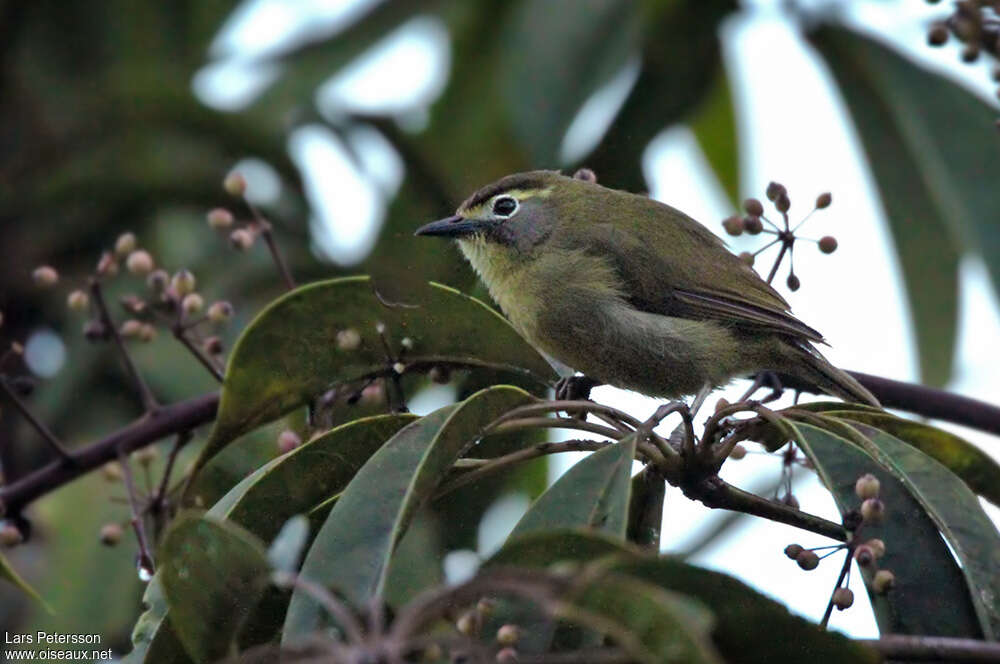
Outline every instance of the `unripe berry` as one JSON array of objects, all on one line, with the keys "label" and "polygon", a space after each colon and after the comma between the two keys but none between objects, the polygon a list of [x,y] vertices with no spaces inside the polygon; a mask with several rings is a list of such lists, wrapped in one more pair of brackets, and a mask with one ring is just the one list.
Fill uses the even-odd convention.
[{"label": "unripe berry", "polygon": [[98,320],[93,319],[88,321],[84,324],[83,331],[84,335],[87,340],[93,342],[106,339],[108,336],[108,332],[104,325]]},{"label": "unripe berry", "polygon": [[358,349],[361,343],[361,337],[358,331],[352,328],[349,328],[344,330],[338,331],[336,338],[338,348],[343,351],[352,351]]},{"label": "unripe berry", "polygon": [[182,297],[194,291],[196,284],[196,280],[193,274],[187,270],[182,270],[174,274],[171,281],[171,286],[177,296]]},{"label": "unripe berry", "polygon": [[152,324],[146,323],[141,326],[138,336],[141,342],[151,342],[156,338],[157,334],[156,328]]},{"label": "unripe berry", "polygon": [[980,51],[978,46],[974,44],[970,44],[963,49],[961,56],[962,61],[966,63],[972,63],[979,59]]},{"label": "unripe berry", "polygon": [[871,547],[866,545],[862,545],[855,548],[854,557],[858,564],[863,567],[866,567],[874,563],[875,559],[875,555]]},{"label": "unripe berry", "polygon": [[733,215],[724,220],[723,223],[724,230],[731,236],[737,236],[741,235],[744,229],[743,224],[743,218],[737,215]]},{"label": "unripe berry", "polygon": [[838,242],[834,236],[823,236],[818,242],[818,246],[821,252],[828,254],[834,253],[838,247]]},{"label": "unripe berry", "polygon": [[811,571],[817,567],[820,561],[818,556],[815,552],[808,550],[802,550],[796,557],[796,561],[800,568],[807,571]]},{"label": "unripe berry", "polygon": [[148,466],[154,462],[158,458],[159,454],[158,449],[152,446],[147,446],[134,452],[133,456],[137,463],[143,466]]},{"label": "unripe berry", "polygon": [[123,529],[118,523],[109,523],[102,526],[100,533],[100,542],[106,546],[113,547],[119,543],[123,535]]},{"label": "unripe berry", "polygon": [[854,601],[854,594],[849,588],[841,587],[836,589],[833,595],[833,605],[839,610],[844,610],[852,606]]},{"label": "unripe berry", "polygon": [[476,611],[482,616],[490,616],[496,611],[496,603],[494,600],[483,598],[478,601],[476,605]]},{"label": "unripe berry", "polygon": [[868,498],[862,503],[861,510],[862,517],[865,523],[870,524],[877,524],[883,522],[885,508],[883,502],[877,498]]},{"label": "unripe berry", "polygon": [[169,284],[170,278],[167,272],[161,269],[157,269],[149,274],[146,281],[148,287],[155,292],[159,293],[164,291]]},{"label": "unripe berry", "polygon": [[247,183],[244,177],[239,172],[232,172],[224,178],[223,186],[224,190],[231,195],[237,197],[243,196],[246,190]]},{"label": "unripe berry", "polygon": [[880,594],[884,594],[894,587],[895,583],[895,578],[893,573],[888,570],[879,570],[875,575],[872,582],[872,587],[875,593]]},{"label": "unripe berry", "polygon": [[769,200],[773,202],[783,193],[785,192],[785,187],[777,182],[771,181],[766,190],[766,195]]},{"label": "unripe berry", "polygon": [[187,315],[192,315],[201,311],[204,306],[204,300],[200,294],[193,292],[185,295],[182,301],[182,310]]},{"label": "unripe berry", "polygon": [[949,32],[945,24],[938,23],[933,25],[928,33],[928,43],[932,46],[940,46],[947,42],[949,36]]},{"label": "unripe berry", "polygon": [[816,209],[824,209],[830,206],[832,202],[832,196],[828,191],[819,195],[816,200]]},{"label": "unripe berry", "polygon": [[875,538],[870,540],[865,543],[873,552],[876,559],[882,558],[885,554],[886,548],[883,540]]},{"label": "unripe berry", "polygon": [[77,289],[71,292],[67,298],[67,304],[69,308],[74,311],[81,312],[87,310],[89,303],[89,296],[85,291]]},{"label": "unripe berry", "polygon": [[508,647],[498,651],[496,657],[497,664],[512,664],[518,662],[518,655],[515,649]]},{"label": "unripe berry", "polygon": [[121,466],[118,462],[107,462],[102,468],[102,475],[104,479],[110,482],[115,482],[123,480],[123,472]]},{"label": "unripe berry", "polygon": [[126,338],[139,337],[141,333],[143,325],[141,321],[134,319],[128,319],[122,323],[118,333],[122,336]]},{"label": "unripe berry", "polygon": [[750,235],[754,236],[760,234],[763,230],[763,224],[760,218],[756,216],[748,216],[743,221],[743,225],[746,232]]},{"label": "unripe berry", "polygon": [[751,267],[754,265],[755,259],[754,255],[749,252],[745,251],[738,255],[739,259],[747,265]]},{"label": "unripe berry", "polygon": [[119,267],[117,261],[112,253],[108,251],[102,253],[97,265],[96,271],[99,276],[113,276],[117,275]]},{"label": "unripe berry", "polygon": [[576,179],[592,183],[596,183],[597,179],[596,174],[591,169],[587,168],[582,168],[577,170],[574,174],[574,179]]},{"label": "unripe berry", "polygon": [[775,201],[775,207],[783,214],[788,212],[790,208],[790,200],[786,192],[783,191],[777,198]]},{"label": "unripe berry", "polygon": [[279,434],[277,441],[278,448],[280,453],[284,454],[298,447],[302,441],[298,434],[291,430],[286,429]]},{"label": "unripe berry", "polygon": [[511,624],[505,624],[500,627],[497,632],[496,639],[499,644],[503,646],[513,646],[519,641],[521,634],[518,626]]},{"label": "unripe berry", "polygon": [[855,492],[858,497],[863,500],[878,497],[880,490],[880,482],[874,475],[867,473],[858,478],[855,485]]},{"label": "unripe berry", "polygon": [[154,262],[151,255],[147,251],[139,249],[130,253],[126,261],[126,266],[129,272],[138,276],[143,276],[148,274],[153,270]]},{"label": "unripe berry", "polygon": [[218,230],[222,230],[230,228],[234,222],[234,218],[231,212],[224,208],[215,208],[208,212],[206,217],[208,225],[212,228]]},{"label": "unripe berry", "polygon": [[145,311],[147,307],[146,302],[134,294],[129,294],[124,296],[120,299],[120,303],[127,312],[134,315],[142,315]]},{"label": "unripe berry", "polygon": [[472,612],[466,612],[461,615],[456,622],[456,628],[462,635],[470,636],[475,633],[476,625],[476,618]]},{"label": "unripe berry", "polygon": [[411,350],[414,348],[415,344],[414,340],[410,337],[405,337],[400,341],[400,345],[406,350]]},{"label": "unripe berry", "polygon": [[53,286],[59,281],[59,274],[53,267],[46,265],[36,267],[32,274],[32,277],[36,285],[43,288],[48,288]]},{"label": "unripe berry", "polygon": [[19,528],[13,524],[5,521],[0,527],[0,547],[10,548],[21,544],[24,540],[23,534]]},{"label": "unripe berry", "polygon": [[210,321],[214,323],[223,323],[228,321],[232,316],[234,312],[233,307],[228,301],[215,301],[209,308],[207,312],[207,316]]},{"label": "unripe berry", "polygon": [[222,341],[219,336],[208,336],[202,343],[202,347],[205,352],[210,355],[218,355],[222,353],[224,348]]},{"label": "unripe berry", "polygon": [[785,555],[790,559],[795,560],[804,549],[801,545],[792,543],[788,545],[784,550]]},{"label": "unripe berry", "polygon": [[747,198],[744,203],[744,209],[751,217],[760,217],[763,213],[763,207],[760,201],[755,198]]},{"label": "unripe berry", "polygon": [[736,460],[740,460],[746,457],[747,451],[745,447],[737,443],[732,449],[729,454],[729,458]]},{"label": "unripe berry", "polygon": [[253,246],[255,239],[255,234],[247,229],[236,229],[230,235],[229,239],[232,247],[240,251],[247,251]]},{"label": "unripe berry", "polygon": [[796,291],[800,288],[801,284],[800,279],[794,274],[789,274],[789,275],[786,281],[787,286],[792,292]]},{"label": "unripe berry", "polygon": [[134,251],[137,245],[136,237],[131,231],[120,235],[117,239],[115,245],[115,252],[119,257],[123,257]]},{"label": "unripe berry", "polygon": [[406,365],[401,362],[397,362],[393,364],[393,370],[396,374],[401,375],[406,372]]}]

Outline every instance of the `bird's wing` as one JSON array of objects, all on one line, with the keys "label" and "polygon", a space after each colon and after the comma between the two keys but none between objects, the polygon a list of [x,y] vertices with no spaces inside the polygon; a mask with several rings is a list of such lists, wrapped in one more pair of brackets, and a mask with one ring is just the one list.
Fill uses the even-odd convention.
[{"label": "bird's wing", "polygon": [[661,210],[653,215],[638,214],[638,219],[617,223],[588,224],[574,233],[580,249],[606,257],[620,275],[626,296],[635,307],[647,312],[693,319],[710,319],[739,328],[773,332],[822,343],[822,334],[790,315],[788,303],[751,268],[726,249],[724,243],[707,229],[682,213],[671,208],[678,216],[675,223],[664,223]]}]

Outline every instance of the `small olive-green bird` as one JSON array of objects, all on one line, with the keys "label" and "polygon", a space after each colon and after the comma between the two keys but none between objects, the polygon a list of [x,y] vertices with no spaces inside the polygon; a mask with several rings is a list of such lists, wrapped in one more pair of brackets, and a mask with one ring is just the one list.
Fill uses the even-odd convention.
[{"label": "small olive-green bird", "polygon": [[415,234],[456,239],[460,248],[515,328],[558,367],[579,371],[600,382],[652,396],[675,399],[726,384],[733,378],[768,370],[794,376],[843,399],[879,405],[874,396],[849,375],[831,365],[811,344],[824,341],[818,332],[790,315],[788,302],[706,228],[677,209],[643,196],[607,188],[588,180],[566,177],[556,172],[536,171],[510,175],[479,190],[458,207],[455,215],[420,227]]}]

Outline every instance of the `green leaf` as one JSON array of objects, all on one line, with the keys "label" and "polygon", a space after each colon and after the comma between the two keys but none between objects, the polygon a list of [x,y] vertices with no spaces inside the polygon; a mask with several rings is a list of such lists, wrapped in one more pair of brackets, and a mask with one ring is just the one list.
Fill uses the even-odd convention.
[{"label": "green leaf", "polygon": [[47,610],[51,612],[51,610],[35,589],[22,578],[10,565],[5,556],[0,553],[0,578],[7,581],[32,598],[44,606]]},{"label": "green leaf", "polygon": [[297,514],[306,513],[343,490],[372,455],[401,428],[418,418],[410,414],[392,414],[359,419],[331,430],[305,443],[291,452],[269,462],[240,482],[212,507],[208,514],[217,518],[224,518],[239,524],[264,541],[270,541],[286,521]]},{"label": "green leaf", "polygon": [[[336,590],[353,606],[364,607],[371,597],[383,595],[393,553],[417,508],[426,502],[462,452],[480,436],[484,427],[504,413],[533,399],[525,391],[507,386],[497,386],[479,392],[459,404],[444,407],[402,429],[391,439],[361,468],[334,506],[306,556],[301,571],[303,577]],[[282,641],[286,643],[306,636],[320,626],[321,610],[312,598],[296,589],[288,610]]]},{"label": "green leaf", "polygon": [[957,84],[929,71],[882,44],[844,28],[825,27],[810,35],[813,43],[830,66],[846,100],[863,143],[884,204],[901,263],[916,331],[923,379],[930,384],[943,385],[951,374],[956,340],[958,275],[958,259],[963,250],[981,255],[989,268],[995,289],[1000,287],[1000,200],[993,192],[1000,170],[1000,138],[994,126],[997,110]]},{"label": "green leaf", "polygon": [[975,492],[1000,507],[1000,465],[993,458],[971,443],[946,431],[913,420],[897,417],[891,414],[850,410],[852,411],[828,411],[828,416],[844,420],[866,424],[885,432],[923,452],[946,467],[963,480]]},{"label": "green leaf", "polygon": [[176,519],[166,534],[160,552],[160,578],[169,613],[170,623],[187,652],[195,662],[213,662],[227,655],[240,627],[262,596],[268,581],[269,565],[261,542],[236,526],[194,514],[184,514]]},{"label": "green leaf", "polygon": [[[938,530],[938,526],[900,478],[871,455],[882,456],[871,440],[864,451],[858,444],[827,430],[802,422],[788,422],[803,450],[813,462],[822,481],[831,492],[842,514],[858,509],[860,502],[854,491],[855,482],[862,474],[871,473],[881,481],[880,497],[886,506],[885,520],[880,524],[864,524],[865,537],[883,539],[886,547],[885,556],[878,561],[881,568],[892,570],[897,584],[887,595],[869,594],[881,633],[917,634],[981,639],[984,633],[961,571]],[[862,567],[862,572],[870,585],[873,571]],[[934,463],[920,452],[901,444],[906,449]],[[940,611],[941,606],[949,606],[949,611]]]},{"label": "green leaf", "polygon": [[729,79],[724,64],[720,61],[711,86],[688,122],[699,143],[701,149],[732,204],[738,209],[740,205],[739,174],[739,150],[736,121]]},{"label": "green leaf", "polygon": [[635,452],[636,436],[629,436],[621,441],[591,454],[573,466],[554,484],[540,496],[516,525],[510,536],[514,538],[531,531],[573,527],[586,527],[624,538],[626,533],[631,486],[631,468]]},{"label": "green leaf", "polygon": [[624,67],[629,57],[638,52],[640,31],[638,6],[636,0],[527,0],[518,4],[500,38],[502,46],[499,86],[516,134],[538,165],[557,166],[561,143],[571,122],[585,101]]},{"label": "green leaf", "polygon": [[296,515],[287,521],[278,533],[267,552],[268,561],[273,570],[292,573],[297,571],[302,552],[308,541],[309,533],[309,519],[303,515]]},{"label": "green leaf", "polygon": [[[373,291],[369,277],[340,278],[303,286],[279,298],[263,310],[241,335],[230,356],[215,426],[194,468],[198,469],[235,438],[298,407],[335,384],[352,381],[384,371],[387,359],[376,325],[384,323],[387,336],[397,354],[404,336],[415,342],[404,358],[408,365],[431,365],[447,361],[475,367],[486,367],[533,375],[541,382],[553,380],[554,374],[547,362],[519,336],[504,318],[482,303],[443,285],[431,284],[422,291],[423,299],[414,305],[385,306]],[[338,333],[352,329],[361,339],[357,348],[345,350],[338,343]]]},{"label": "green leaf", "polygon": [[133,648],[123,659],[123,664],[190,664],[192,661],[166,618],[168,609],[161,581],[162,575],[159,571],[148,584],[143,597],[143,603],[146,609],[140,616],[133,629],[131,636]]},{"label": "green leaf", "polygon": [[647,465],[643,470],[631,479],[631,494],[629,502],[629,516],[626,537],[628,541],[653,552],[659,552],[666,486],[665,478]]}]

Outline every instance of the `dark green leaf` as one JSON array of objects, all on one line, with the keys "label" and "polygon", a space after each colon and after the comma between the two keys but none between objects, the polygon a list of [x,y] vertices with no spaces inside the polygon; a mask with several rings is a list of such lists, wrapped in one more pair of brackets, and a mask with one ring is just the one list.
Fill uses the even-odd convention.
[{"label": "dark green leaf", "polygon": [[123,658],[123,664],[190,664],[192,661],[166,618],[168,609],[161,581],[161,574],[157,573],[149,583],[143,596],[143,603],[146,609],[140,616],[133,629],[131,637],[133,650]]},{"label": "dark green leaf", "polygon": [[227,654],[240,627],[260,599],[267,584],[269,568],[265,552],[260,542],[237,526],[187,513],[177,518],[165,536],[160,552],[160,578],[169,613],[170,624],[194,662],[214,662]]},{"label": "dark green leaf", "polygon": [[635,436],[630,436],[617,443],[591,454],[570,468],[556,483],[540,496],[513,529],[510,537],[517,537],[532,531],[559,528],[586,527],[624,538],[626,533],[631,485],[630,479],[635,450]]},{"label": "dark green leaf", "polygon": [[740,203],[739,178],[739,150],[736,121],[729,79],[724,64],[720,61],[711,87],[689,120],[690,127],[694,133],[705,156],[732,204],[739,209]]},{"label": "dark green leaf", "polygon": [[941,386],[950,377],[955,349],[957,317],[958,260],[962,250],[980,254],[990,270],[995,288],[1000,288],[1000,200],[993,192],[1000,169],[1000,137],[994,126],[997,111],[959,85],[929,71],[874,40],[843,28],[825,27],[812,35],[812,41],[830,66],[845,97],[867,153],[885,207],[903,269],[920,352],[922,377],[926,382]]},{"label": "dark green leaf", "polygon": [[[924,507],[897,476],[870,455],[879,453],[871,442],[864,451],[858,444],[829,431],[809,424],[789,422],[802,448],[812,461],[822,481],[831,492],[841,512],[846,513],[859,508],[860,502],[854,491],[856,480],[865,473],[871,473],[881,481],[880,498],[887,507],[883,524],[864,526],[864,537],[879,538],[885,542],[886,550],[884,557],[878,561],[881,568],[892,570],[897,586],[886,595],[869,594],[881,633],[918,634],[971,638],[982,638],[983,632],[960,569],[940,534],[937,526]],[[863,574],[870,585],[873,572],[862,567]],[[949,611],[941,611],[940,606],[949,606]]]},{"label": "dark green leaf", "polygon": [[[337,501],[311,547],[302,566],[301,574],[312,581],[336,589],[355,607],[364,607],[373,596],[383,595],[392,556],[415,511],[429,498],[463,450],[479,437],[484,427],[500,415],[533,399],[525,391],[507,386],[498,386],[477,393],[462,403],[445,407],[403,428],[362,467]],[[296,590],[289,606],[282,641],[287,643],[306,636],[319,626],[321,615],[320,607],[308,596]]]},{"label": "dark green leaf", "polygon": [[[555,377],[549,364],[515,332],[508,322],[489,307],[448,287],[432,284],[422,290],[419,304],[390,307],[383,304],[372,290],[369,277],[350,277],[306,285],[280,298],[261,312],[242,334],[230,357],[215,426],[194,468],[200,468],[231,440],[296,408],[333,385],[354,380],[383,371],[388,360],[375,326],[383,323],[394,352],[399,352],[402,338],[411,338],[415,344],[406,356],[406,363],[429,365],[441,362],[453,362],[476,367],[488,367],[535,375],[543,382]],[[340,349],[337,334],[352,329],[361,338],[357,349]]]}]

